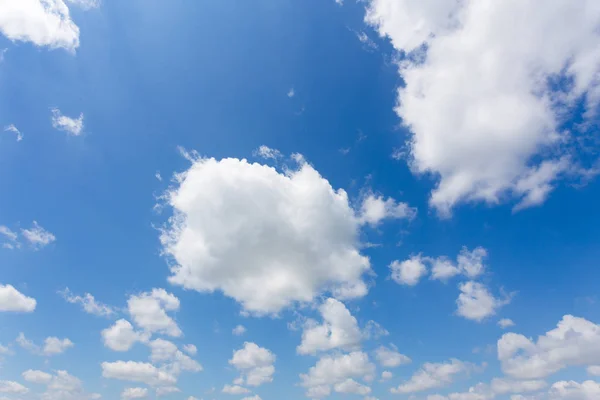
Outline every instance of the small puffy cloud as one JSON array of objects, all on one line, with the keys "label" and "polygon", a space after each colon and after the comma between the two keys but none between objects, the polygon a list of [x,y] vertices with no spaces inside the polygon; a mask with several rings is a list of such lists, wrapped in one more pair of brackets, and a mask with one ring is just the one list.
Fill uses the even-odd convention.
[{"label": "small puffy cloud", "polygon": [[58,292],[66,301],[72,304],[80,304],[85,312],[94,315],[99,316],[103,316],[108,317],[113,315],[117,312],[113,308],[107,305],[97,301],[94,296],[89,293],[85,293],[83,296],[75,295],[68,289],[70,288],[66,288],[63,290]]},{"label": "small puffy cloud", "polygon": [[123,352],[130,350],[133,345],[137,342],[146,342],[149,338],[149,334],[146,334],[136,331],[129,321],[121,319],[114,323],[111,327],[103,330],[101,334],[105,346],[111,350]]},{"label": "small puffy cloud", "polygon": [[37,223],[37,221],[33,221],[33,226],[29,229],[21,229],[21,233],[30,244],[30,245],[36,249],[42,248],[55,241],[56,237],[50,232],[46,230]]},{"label": "small puffy cloud", "polygon": [[129,361],[118,361],[114,362],[102,362],[102,377],[133,382],[137,382],[146,384],[150,386],[170,386],[176,383],[177,380],[175,376],[168,372],[161,370],[149,363]]},{"label": "small puffy cloud", "polygon": [[298,354],[315,354],[320,351],[326,351],[338,348],[350,350],[358,348],[363,336],[357,322],[356,318],[352,316],[350,312],[343,303],[333,298],[329,298],[319,307],[319,311],[323,319],[323,323],[319,326],[311,320],[307,323],[303,332],[301,344],[297,348]]},{"label": "small puffy cloud", "polygon": [[10,285],[4,285],[0,284],[0,312],[25,312],[29,313],[34,311],[37,304],[36,300],[23,294]]},{"label": "small puffy cloud", "polygon": [[45,339],[44,346],[42,351],[44,355],[49,356],[57,355],[64,353],[68,349],[74,346],[73,342],[69,338],[60,339],[56,337],[49,337]]},{"label": "small puffy cloud", "polygon": [[408,381],[401,384],[397,387],[390,389],[391,393],[402,394],[414,393],[430,389],[449,385],[453,380],[456,375],[467,372],[471,366],[457,359],[453,359],[448,362],[442,363],[425,363]]},{"label": "small puffy cloud", "polygon": [[477,247],[471,251],[466,247],[463,247],[457,257],[456,263],[451,261],[446,257],[430,258],[426,259],[431,263],[431,279],[445,281],[457,275],[461,274],[470,279],[476,278],[483,273],[485,269],[484,260],[487,256],[487,250],[482,247]]},{"label": "small puffy cloud", "polygon": [[246,332],[246,328],[242,325],[237,325],[232,331],[233,335],[237,336],[241,336],[242,335]]},{"label": "small puffy cloud", "polygon": [[593,366],[589,366],[586,370],[589,375],[596,376],[600,376],[600,365],[591,365]]},{"label": "small puffy cloud", "polygon": [[169,204],[173,207],[174,214],[161,236],[164,251],[173,261],[171,283],[202,292],[220,291],[239,302],[246,312],[257,314],[274,314],[297,302],[308,303],[324,292],[334,293],[337,298],[364,296],[368,292],[362,276],[371,271],[369,259],[360,253],[359,224],[355,211],[351,208],[345,191],[333,189],[328,181],[300,157],[295,157],[300,164],[297,170],[287,169],[282,174],[272,167],[237,159],[197,159],[187,171],[177,176],[178,185],[167,194]]},{"label": "small puffy cloud", "polygon": [[407,364],[413,362],[410,358],[398,352],[396,347],[392,345],[391,348],[383,346],[378,347],[375,351],[375,357],[381,366],[391,368],[397,367],[401,365]]},{"label": "small puffy cloud", "polygon": [[2,236],[6,238],[7,242],[2,243],[2,247],[8,249],[13,249],[18,248],[20,247],[20,243],[18,241],[18,234],[6,226],[2,225],[0,225],[0,236]]},{"label": "small puffy cloud", "polygon": [[178,393],[182,391],[178,387],[172,386],[166,386],[164,387],[160,387],[156,388],[156,397],[160,397],[174,393]]},{"label": "small puffy cloud", "polygon": [[542,378],[569,366],[588,366],[600,364],[600,326],[585,319],[569,315],[565,315],[555,328],[544,335],[538,337],[537,342],[522,335],[514,333],[506,333],[499,339],[497,344],[498,356],[504,373],[516,379],[531,379]]},{"label": "small puffy cloud", "polygon": [[179,350],[175,344],[167,340],[161,339],[156,339],[148,343],[151,350],[150,360],[155,363],[165,363],[165,367],[174,374],[178,374],[182,371],[198,372],[202,370],[202,366],[197,362]]},{"label": "small puffy cloud", "polygon": [[390,371],[386,371],[388,370],[381,372],[381,381],[385,381],[391,379],[393,377],[393,373]]},{"label": "small puffy cloud", "polygon": [[503,329],[505,329],[509,327],[515,326],[515,324],[512,320],[507,318],[502,318],[504,319],[500,319],[497,324]]},{"label": "small puffy cloud", "polygon": [[4,128],[4,131],[7,132],[12,133],[16,135],[16,141],[20,141],[23,139],[23,135],[20,131],[14,124],[10,124]]},{"label": "small puffy cloud", "polygon": [[9,40],[31,42],[38,46],[46,46],[52,49],[63,48],[73,52],[79,45],[79,27],[71,20],[68,7],[63,0],[21,0],[17,1],[6,1],[0,2],[0,30]]},{"label": "small puffy cloud", "polygon": [[255,150],[253,154],[258,157],[260,157],[264,159],[269,159],[276,160],[282,157],[282,155],[280,151],[276,149],[271,148],[265,145],[261,145],[260,147]]},{"label": "small puffy cloud", "polygon": [[152,291],[130,296],[127,303],[128,307],[128,311],[136,325],[150,333],[159,333],[175,337],[181,336],[182,332],[176,323],[167,313],[167,311],[176,311],[180,308],[180,303],[178,298],[162,289],[153,289]]},{"label": "small puffy cloud", "polygon": [[290,99],[291,98],[295,96],[295,91],[293,87],[292,88],[291,87],[287,93],[287,95]]},{"label": "small puffy cloud", "polygon": [[29,389],[19,383],[14,381],[10,381],[0,380],[0,393],[15,394],[24,394],[29,392]]},{"label": "small puffy cloud", "polygon": [[41,396],[42,399],[47,400],[65,400],[98,399],[102,396],[96,393],[88,393],[84,390],[82,381],[76,377],[63,370],[58,370],[55,374],[51,376],[51,380],[47,384],[46,391]]},{"label": "small puffy cloud", "polygon": [[229,363],[241,372],[246,384],[252,386],[258,386],[272,381],[275,370],[274,364],[276,357],[272,352],[251,342],[245,342],[243,348],[234,352],[232,359],[229,360]]},{"label": "small puffy cloud", "polygon": [[335,384],[334,387],[335,392],[346,394],[351,394],[366,395],[371,392],[371,388],[365,385],[363,385],[350,378],[342,382]]},{"label": "small puffy cloud", "polygon": [[39,384],[45,384],[43,385],[49,384],[52,380],[53,376],[50,374],[42,371],[36,370],[31,370],[31,369],[22,373],[22,378],[28,382]]},{"label": "small puffy cloud", "polygon": [[376,226],[385,219],[406,219],[410,220],[415,217],[417,213],[416,209],[412,208],[406,203],[398,202],[392,198],[385,199],[381,196],[370,193],[363,199],[359,212],[359,219],[362,224],[368,224],[372,226]]},{"label": "small puffy cloud", "polygon": [[241,386],[237,385],[230,385],[228,384],[223,387],[222,392],[222,393],[236,395],[249,393],[251,391],[250,390]]},{"label": "small puffy cloud", "polygon": [[310,368],[307,374],[300,374],[301,384],[307,391],[306,396],[312,398],[321,398],[330,395],[332,385],[341,384],[349,379],[366,378],[374,376],[375,370],[375,365],[370,362],[367,354],[362,352],[354,352],[347,354],[326,355],[320,358],[314,366]]},{"label": "small puffy cloud", "polygon": [[544,389],[547,385],[546,381],[540,380],[515,380],[503,378],[494,378],[491,382],[490,387],[492,391],[495,395],[500,395],[510,393],[520,393],[535,392]]},{"label": "small puffy cloud", "polygon": [[413,286],[417,284],[424,275],[426,275],[428,270],[424,260],[420,255],[416,255],[407,260],[401,262],[397,260],[393,261],[389,266],[391,273],[391,278],[397,283],[404,285]]},{"label": "small puffy cloud", "polygon": [[495,314],[498,309],[510,302],[510,296],[506,296],[502,299],[494,297],[483,284],[474,281],[470,281],[458,285],[461,293],[456,301],[457,305],[457,315],[464,317],[464,318],[480,322],[486,318]]},{"label": "small puffy cloud", "polygon": [[553,384],[549,391],[549,400],[594,400],[600,398],[600,383],[589,380],[581,383],[573,381],[560,381]]},{"label": "small puffy cloud", "polygon": [[122,391],[121,396],[122,399],[137,399],[146,398],[148,395],[148,388],[135,387],[133,388],[126,388]]},{"label": "small puffy cloud", "polygon": [[52,111],[52,125],[55,129],[63,131],[73,136],[78,136],[82,134],[84,126],[84,115],[82,112],[78,118],[73,118],[63,115],[59,109],[55,108]]},{"label": "small puffy cloud", "polygon": [[197,348],[195,345],[191,344],[187,344],[183,346],[183,351],[192,356],[196,355],[197,353]]}]

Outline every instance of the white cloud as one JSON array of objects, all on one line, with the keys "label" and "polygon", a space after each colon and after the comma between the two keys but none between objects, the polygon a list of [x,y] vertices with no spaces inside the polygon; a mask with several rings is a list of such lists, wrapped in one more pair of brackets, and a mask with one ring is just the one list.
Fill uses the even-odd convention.
[{"label": "white cloud", "polygon": [[479,322],[490,316],[494,315],[499,308],[510,302],[510,296],[506,296],[502,299],[494,297],[484,285],[480,283],[472,281],[468,281],[459,285],[461,293],[456,301],[457,305],[457,314],[465,318]]},{"label": "white cloud", "polygon": [[565,315],[559,323],[556,328],[539,337],[536,342],[520,334],[512,333],[507,333],[502,336],[497,343],[498,355],[504,373],[518,379],[533,379],[545,377],[569,366],[587,366],[600,364],[600,326],[585,319],[569,315]]},{"label": "white cloud", "polygon": [[295,91],[293,87],[292,88],[291,87],[287,93],[287,95],[290,99],[291,98],[295,96]]},{"label": "white cloud", "polygon": [[83,387],[82,381],[76,377],[63,370],[58,370],[47,385],[47,390],[40,396],[44,400],[71,400],[94,399],[98,399],[102,396],[96,393],[86,393]]},{"label": "white cloud", "polygon": [[250,391],[248,389],[238,385],[228,385],[228,384],[223,387],[222,392],[228,394],[236,395],[249,393]]},{"label": "white cloud", "polygon": [[392,347],[390,348],[383,346],[378,347],[375,351],[375,357],[380,364],[384,367],[392,368],[397,367],[401,365],[407,364],[413,362],[410,358],[398,352],[396,347],[392,345]]},{"label": "white cloud", "polygon": [[490,387],[494,394],[520,393],[533,392],[543,389],[547,386],[546,382],[542,380],[514,380],[503,378],[494,378],[491,382]]},{"label": "white cloud", "polygon": [[507,318],[502,318],[504,319],[500,319],[497,324],[503,329],[505,329],[509,327],[515,326],[515,324],[512,320]]},{"label": "white cloud", "polygon": [[439,387],[445,386],[451,383],[456,375],[469,371],[469,365],[459,360],[453,359],[448,362],[442,363],[425,363],[407,382],[403,383],[397,387],[390,389],[391,393],[402,394],[413,393]]},{"label": "white cloud", "polygon": [[482,247],[477,247],[471,251],[467,247],[463,247],[457,257],[456,263],[452,262],[445,257],[439,257],[435,259],[427,258],[427,259],[432,265],[431,271],[432,269],[431,279],[444,281],[450,278],[460,274],[472,279],[477,277],[483,273],[485,269],[484,260],[487,256],[487,251]]},{"label": "white cloud", "polygon": [[135,382],[145,383],[150,386],[169,386],[175,384],[177,380],[175,376],[168,372],[159,369],[149,363],[129,361],[118,361],[114,362],[102,362],[102,377]]},{"label": "white cloud", "polygon": [[298,155],[299,169],[280,173],[274,168],[237,159],[197,159],[186,173],[178,175],[179,186],[168,194],[169,202],[176,212],[161,237],[165,253],[173,257],[175,262],[169,282],[202,292],[220,291],[241,303],[246,311],[256,314],[273,314],[296,302],[310,302],[324,291],[334,292],[338,298],[366,295],[367,289],[362,277],[364,273],[371,271],[369,259],[359,253],[359,228],[358,219],[349,204],[347,194],[342,190],[336,190]]},{"label": "white cloud", "polygon": [[32,246],[37,249],[42,248],[55,241],[56,237],[50,232],[46,230],[37,223],[37,221],[33,221],[33,226],[29,229],[21,229],[21,233],[30,244]]},{"label": "white cloud", "polygon": [[197,353],[197,348],[195,345],[191,344],[188,344],[183,346],[183,351],[192,356],[195,356]]},{"label": "white cloud", "polygon": [[18,248],[20,247],[20,243],[18,241],[18,234],[7,227],[3,225],[0,225],[0,235],[5,237],[8,241],[8,242],[1,243],[3,248],[11,249]]},{"label": "white cloud", "polygon": [[182,391],[178,388],[174,386],[166,386],[164,387],[160,387],[156,389],[156,395],[157,397],[161,397],[169,394],[181,392]]},{"label": "white cloud", "polygon": [[320,351],[326,351],[338,348],[343,349],[350,350],[358,348],[363,335],[358,325],[356,318],[352,316],[350,312],[342,302],[332,298],[328,298],[324,303],[319,306],[319,311],[323,319],[323,323],[319,326],[312,320],[307,323],[303,331],[301,344],[297,348],[298,354],[315,354]]},{"label": "white cloud", "polygon": [[23,394],[29,392],[29,389],[15,381],[8,381],[0,380],[0,393],[17,394]]},{"label": "white cloud", "polygon": [[111,307],[95,300],[94,296],[89,293],[85,293],[83,296],[75,295],[68,289],[68,287],[63,290],[58,292],[66,301],[72,304],[80,304],[85,312],[91,314],[98,316],[104,316],[108,317],[113,315],[117,312]]},{"label": "white cloud", "polygon": [[355,32],[356,35],[360,42],[364,45],[369,49],[374,50],[378,48],[378,45],[364,32]]},{"label": "white cloud", "polygon": [[136,324],[145,330],[150,333],[159,333],[175,337],[179,337],[182,333],[176,322],[167,314],[167,311],[178,311],[180,304],[178,298],[162,289],[154,289],[150,292],[145,292],[138,295],[132,295],[128,300],[128,311]]},{"label": "white cloud", "polygon": [[23,139],[23,135],[20,131],[14,124],[7,125],[4,129],[5,132],[10,132],[15,134],[16,136],[16,141],[20,141]]},{"label": "white cloud", "polygon": [[255,396],[250,396],[242,398],[242,400],[262,400],[260,396],[258,395],[253,395]]},{"label": "white cloud", "polygon": [[57,355],[64,353],[68,349],[74,346],[73,342],[69,338],[60,339],[56,337],[49,337],[45,339],[44,347],[42,351],[44,355],[49,356]]},{"label": "white cloud", "polygon": [[553,384],[549,392],[550,400],[595,400],[600,398],[600,383],[589,380],[582,383],[578,383],[574,381],[560,381]]},{"label": "white cloud", "polygon": [[300,377],[302,381],[301,385],[307,389],[306,397],[315,398],[321,398],[329,395],[331,391],[331,386],[345,382],[348,378],[360,378],[365,379],[365,377],[374,376],[375,370],[375,365],[370,362],[366,353],[360,352],[354,352],[347,354],[343,354],[327,355],[322,357],[317,361],[316,365],[310,368],[307,374],[301,374]]},{"label": "white cloud", "polygon": [[187,371],[198,372],[202,370],[202,366],[197,362],[179,350],[175,344],[169,341],[162,339],[156,339],[148,343],[151,350],[150,360],[155,363],[160,362],[167,363],[164,367],[167,370],[171,372],[175,375],[180,373],[182,371]]},{"label": "white cloud", "polygon": [[246,331],[246,328],[242,325],[237,325],[232,331],[233,335],[239,336],[243,335]]},{"label": "white cloud", "polygon": [[80,7],[85,10],[88,10],[94,8],[98,8],[100,5],[101,1],[99,0],[68,0],[66,1],[70,3]]},{"label": "white cloud", "polygon": [[388,370],[384,371],[383,371],[381,375],[381,381],[385,381],[391,379],[393,377],[393,373],[390,371],[386,371]]},{"label": "white cloud", "polygon": [[272,352],[251,342],[245,342],[243,348],[234,352],[232,359],[228,362],[241,372],[246,384],[252,386],[258,386],[264,383],[272,382],[275,369],[274,364],[276,357]]},{"label": "white cloud", "polygon": [[586,370],[589,375],[598,376],[600,376],[600,365],[591,365],[593,366],[589,366]]},{"label": "white cloud", "polygon": [[253,153],[255,156],[263,158],[268,160],[269,159],[276,160],[282,157],[282,155],[280,151],[276,149],[271,148],[265,145],[261,145],[260,147],[256,149]]},{"label": "white cloud", "polygon": [[133,388],[126,388],[122,391],[121,396],[122,399],[135,399],[146,398],[148,395],[148,388],[135,387]]},{"label": "white cloud", "polygon": [[366,395],[371,392],[371,388],[365,385],[363,385],[350,378],[342,382],[335,384],[334,387],[335,392],[347,394],[351,394]]},{"label": "white cloud", "polygon": [[60,130],[66,132],[71,135],[75,136],[79,136],[83,132],[84,124],[84,115],[82,112],[78,118],[73,118],[63,115],[59,109],[55,108],[52,111],[52,125],[55,129]]},{"label": "white cloud", "polygon": [[397,260],[393,261],[389,266],[391,273],[391,278],[397,283],[410,286],[416,285],[423,276],[426,275],[428,270],[425,264],[425,260],[420,255],[416,255],[407,260],[401,262]]},{"label": "white cloud", "polygon": [[[560,126],[566,113],[585,93],[587,110],[592,116],[600,98],[600,86],[597,76],[600,66],[599,34],[597,26],[600,15],[600,7],[597,2],[584,0],[557,0],[545,3],[542,8],[538,2],[510,2],[390,0],[370,0],[365,20],[379,31],[380,35],[389,37],[394,47],[410,54],[398,67],[406,86],[399,89],[396,112],[412,133],[410,141],[410,164],[415,173],[431,173],[440,178],[429,203],[445,216],[458,202],[483,201],[494,204],[512,196],[522,200],[521,207],[541,203],[552,189],[553,183],[570,163],[560,156],[569,153],[570,141],[578,141],[577,132],[562,132]],[[557,92],[555,82],[564,76],[572,83]]]},{"label": "white cloud", "polygon": [[33,312],[35,309],[37,304],[36,300],[21,293],[11,285],[4,285],[0,284],[0,312]]},{"label": "white cloud", "polygon": [[42,371],[36,370],[28,370],[22,373],[23,379],[28,382],[47,385],[52,381],[53,376],[50,374]]},{"label": "white cloud", "polygon": [[359,213],[359,218],[361,223],[376,226],[385,219],[406,219],[411,220],[416,216],[417,212],[416,208],[412,208],[406,203],[398,202],[392,198],[385,199],[381,196],[370,193],[363,199]]},{"label": "white cloud", "polygon": [[147,342],[150,335],[135,331],[130,322],[124,319],[120,319],[114,323],[111,327],[104,329],[101,333],[103,340],[105,346],[112,350],[123,352],[130,350],[133,345],[137,342]]},{"label": "white cloud", "polygon": [[69,9],[63,0],[21,0],[17,1],[0,1],[0,32],[12,41],[27,41],[39,46],[47,46],[51,48],[63,48],[73,53],[79,45],[79,29],[71,19],[69,13]]}]

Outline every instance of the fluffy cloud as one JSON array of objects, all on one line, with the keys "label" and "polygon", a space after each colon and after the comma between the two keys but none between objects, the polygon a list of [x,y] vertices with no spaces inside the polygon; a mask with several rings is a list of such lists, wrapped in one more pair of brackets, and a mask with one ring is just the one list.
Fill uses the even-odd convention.
[{"label": "fluffy cloud", "polygon": [[504,373],[518,379],[533,379],[547,376],[569,366],[577,365],[582,366],[600,364],[600,326],[585,319],[569,315],[565,315],[559,323],[556,328],[539,337],[536,342],[520,334],[512,333],[506,333],[499,340],[497,344],[498,356]]},{"label": "fluffy cloud", "polygon": [[401,365],[411,363],[412,360],[408,357],[398,352],[396,347],[392,345],[392,347],[390,348],[383,346],[381,346],[375,350],[375,357],[382,367],[387,367],[392,368],[397,367]]},{"label": "fluffy cloud", "polygon": [[242,400],[262,400],[260,396],[258,395],[253,395],[255,396],[251,396],[242,398]]},{"label": "fluffy cloud", "polygon": [[63,48],[73,52],[79,45],[79,29],[71,19],[67,5],[61,0],[20,0],[18,1],[0,1],[0,32],[12,41],[27,41],[39,46],[47,46],[51,48]]},{"label": "fluffy cloud", "polygon": [[495,314],[496,310],[510,302],[510,296],[506,296],[502,299],[494,297],[484,285],[478,282],[470,281],[458,285],[461,293],[456,301],[457,305],[457,314],[465,318],[479,322],[490,316]]},{"label": "fluffy cloud", "polygon": [[67,0],[67,2],[68,2],[77,6],[78,6],[83,9],[86,10],[99,7],[101,2],[100,0]]},{"label": "fluffy cloud", "polygon": [[223,387],[222,392],[228,394],[236,395],[249,393],[250,392],[248,389],[238,385],[228,385],[228,384]]},{"label": "fluffy cloud", "polygon": [[69,348],[74,346],[73,342],[69,338],[60,339],[56,337],[49,337],[45,339],[44,347],[42,351],[44,355],[49,356],[61,354],[65,352]]},{"label": "fluffy cloud", "polygon": [[315,354],[319,351],[326,351],[337,348],[346,349],[354,349],[358,347],[363,336],[357,322],[356,318],[352,316],[350,312],[343,303],[333,298],[329,298],[318,308],[322,316],[324,322],[319,326],[313,321],[309,321],[303,332],[301,344],[297,348],[298,354]]},{"label": "fluffy cloud", "polygon": [[[599,34],[600,6],[593,0],[558,0],[547,3],[510,1],[491,2],[471,1],[370,0],[365,19],[384,36],[389,37],[394,47],[407,55],[398,67],[405,86],[399,89],[396,111],[413,135],[409,143],[411,168],[417,173],[431,173],[440,178],[429,203],[444,215],[448,215],[455,204],[466,201],[484,201],[493,205],[511,196],[521,200],[518,208],[542,203],[553,188],[553,182],[569,168],[569,160],[562,155],[569,153],[570,144],[577,141],[577,132],[565,132],[559,128],[567,111],[584,96],[589,118],[595,113],[600,97],[600,86],[597,76],[600,66]],[[568,80],[568,85],[560,85],[561,79]]]},{"label": "fluffy cloud", "polygon": [[170,386],[176,383],[177,380],[175,376],[170,373],[159,369],[149,363],[129,361],[117,361],[115,362],[104,362],[101,364],[103,377],[134,382],[144,383],[150,386]]},{"label": "fluffy cloud", "polygon": [[376,226],[385,219],[413,219],[416,215],[417,211],[406,203],[398,202],[391,198],[384,199],[383,197],[369,193],[363,200],[359,213],[361,223]]},{"label": "fluffy cloud", "polygon": [[18,237],[17,233],[13,231],[9,228],[7,226],[1,225],[0,226],[0,235],[4,237],[9,241],[2,243],[2,247],[8,249],[20,248],[20,244],[18,241]]},{"label": "fluffy cloud", "polygon": [[234,352],[232,359],[229,360],[229,363],[242,373],[242,377],[246,384],[252,386],[258,386],[264,383],[272,382],[275,369],[274,364],[276,357],[272,352],[251,342],[245,342],[243,348]]},{"label": "fluffy cloud", "polygon": [[29,229],[21,229],[21,233],[30,244],[30,245],[36,249],[42,248],[55,241],[56,237],[50,232],[46,230],[37,223],[37,221],[33,221],[33,226]]},{"label": "fluffy cloud", "polygon": [[179,309],[180,303],[178,298],[162,289],[154,289],[150,292],[145,292],[138,295],[132,295],[128,300],[127,304],[129,313],[137,325],[150,333],[159,333],[175,337],[181,336],[182,332],[176,323],[167,313],[167,311],[175,311]]},{"label": "fluffy cloud", "polygon": [[[269,159],[276,160],[282,157],[282,155],[280,151],[276,149],[273,149],[267,146],[263,145],[262,144],[259,148],[254,151],[254,155],[268,160]],[[292,96],[287,95],[290,97],[293,97],[293,89],[291,90]]]},{"label": "fluffy cloud", "polygon": [[148,389],[146,388],[134,387],[136,388],[126,388],[122,391],[121,396],[122,399],[135,399],[146,398],[148,395]]},{"label": "fluffy cloud", "polygon": [[121,352],[128,351],[137,342],[147,342],[149,338],[149,334],[145,334],[140,332],[135,331],[130,322],[124,319],[120,319],[114,323],[111,327],[104,329],[101,333],[103,339],[104,345],[112,350]]},{"label": "fluffy cloud", "polygon": [[426,275],[428,270],[421,255],[416,255],[407,260],[401,262],[397,260],[393,261],[389,266],[391,273],[391,278],[397,283],[410,286],[416,285],[424,275]]},{"label": "fluffy cloud", "polygon": [[325,356],[321,357],[314,366],[310,368],[307,374],[301,374],[300,377],[302,381],[301,385],[307,389],[306,396],[312,398],[319,398],[328,396],[331,391],[331,386],[341,384],[352,378],[360,378],[364,379],[374,376],[375,370],[375,365],[370,362],[367,354],[362,352],[354,352],[347,354],[341,354]]},{"label": "fluffy cloud", "polygon": [[75,295],[67,288],[63,289],[65,290],[57,292],[67,301],[72,304],[80,304],[85,312],[91,314],[98,316],[103,316],[108,317],[113,315],[117,312],[113,308],[107,305],[97,301],[94,296],[89,293],[85,293],[83,296]]},{"label": "fluffy cloud", "polygon": [[197,362],[179,350],[175,344],[169,341],[162,339],[157,339],[149,342],[149,345],[151,352],[150,360],[155,363],[160,362],[165,363],[164,369],[165,369],[176,375],[183,371],[198,372],[202,370],[202,366]]},{"label": "fluffy cloud", "polygon": [[29,382],[39,384],[49,384],[52,380],[53,376],[50,374],[42,371],[36,370],[28,370],[22,373],[23,379]]},{"label": "fluffy cloud", "polygon": [[241,336],[242,335],[246,332],[246,328],[242,325],[237,325],[232,331],[233,335],[237,336]]},{"label": "fluffy cloud", "polygon": [[37,304],[36,300],[23,294],[10,285],[4,285],[0,284],[0,312],[33,312],[35,309]]},{"label": "fluffy cloud", "polygon": [[515,326],[515,324],[512,320],[507,318],[502,318],[504,319],[500,319],[497,324],[503,329],[505,329],[509,327]]},{"label": "fluffy cloud", "polygon": [[4,131],[7,132],[14,133],[16,136],[16,140],[17,142],[22,140],[23,139],[23,135],[20,131],[14,124],[10,124],[4,128]]},{"label": "fluffy cloud", "polygon": [[363,385],[350,378],[334,385],[334,390],[339,393],[350,394],[368,395],[371,391],[371,388],[365,385]]},{"label": "fluffy cloud", "polygon": [[594,366],[589,366],[586,370],[588,374],[595,376],[600,376],[600,365],[592,365]]},{"label": "fluffy cloud", "polygon": [[391,393],[402,394],[413,393],[447,385],[451,383],[456,375],[467,372],[471,366],[459,360],[453,359],[448,362],[442,363],[426,363],[406,382],[395,388],[390,389]]},{"label": "fluffy cloud", "polygon": [[600,398],[600,383],[589,380],[582,383],[578,383],[573,381],[560,381],[553,384],[549,392],[550,400],[594,400]]},{"label": "fluffy cloud", "polygon": [[75,136],[79,136],[83,132],[84,124],[84,115],[82,112],[78,118],[73,118],[63,115],[59,109],[55,108],[56,109],[52,109],[52,125],[55,129],[60,130],[66,132],[70,135]]},{"label": "fluffy cloud", "polygon": [[490,387],[493,393],[498,395],[502,394],[513,393],[522,393],[539,391],[547,386],[546,382],[542,380],[514,380],[502,378],[496,378],[491,381]]},{"label": "fluffy cloud", "polygon": [[391,379],[393,377],[393,373],[390,371],[383,371],[381,375],[381,381],[385,381]]},{"label": "fluffy cloud", "polygon": [[162,387],[156,388],[156,395],[157,397],[161,397],[169,394],[181,392],[182,391],[178,388],[174,386],[164,386],[166,387]]},{"label": "fluffy cloud", "polygon": [[194,345],[192,344],[188,344],[183,346],[183,351],[192,356],[193,356],[197,354],[197,347]]},{"label": "fluffy cloud", "polygon": [[258,314],[273,314],[296,302],[309,302],[324,291],[333,291],[337,298],[363,296],[368,292],[362,276],[371,271],[369,260],[359,252],[359,220],[350,205],[345,190],[336,190],[311,166],[296,155],[300,167],[280,173],[274,168],[237,159],[196,159],[187,171],[177,176],[178,186],[168,193],[167,198],[175,213],[161,236],[165,253],[173,258],[171,283],[202,292],[220,291],[241,303],[246,311]]},{"label": "fluffy cloud", "polygon": [[488,254],[485,248],[477,247],[471,251],[466,247],[463,247],[457,257],[456,263],[454,263],[445,257],[439,257],[434,259],[430,258],[426,259],[432,264],[431,271],[432,270],[431,279],[444,281],[457,275],[461,274],[471,279],[476,278],[484,272],[485,268],[483,263]]},{"label": "fluffy cloud", "polygon": [[11,381],[4,381],[0,380],[0,393],[17,394],[23,394],[29,392],[29,389],[22,385],[17,382]]}]

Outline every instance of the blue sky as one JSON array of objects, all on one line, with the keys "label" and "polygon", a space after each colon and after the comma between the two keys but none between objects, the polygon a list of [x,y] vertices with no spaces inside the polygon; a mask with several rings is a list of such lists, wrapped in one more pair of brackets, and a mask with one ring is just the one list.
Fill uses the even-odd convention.
[{"label": "blue sky", "polygon": [[178,1],[10,0],[0,3],[0,225],[0,400],[36,400],[165,398],[170,399],[222,399],[329,398],[443,400],[587,400],[600,398],[599,226],[598,107],[600,103],[600,8],[591,0],[508,2],[381,0],[337,2],[333,0]]}]

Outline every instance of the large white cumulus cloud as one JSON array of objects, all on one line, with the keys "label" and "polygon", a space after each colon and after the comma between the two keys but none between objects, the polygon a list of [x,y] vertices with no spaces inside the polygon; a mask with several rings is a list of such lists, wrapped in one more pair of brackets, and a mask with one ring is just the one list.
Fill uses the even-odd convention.
[{"label": "large white cumulus cloud", "polygon": [[408,55],[399,66],[405,86],[399,89],[397,112],[412,133],[410,144],[411,166],[417,173],[432,173],[440,178],[429,202],[442,214],[448,215],[455,204],[466,201],[483,201],[492,204],[510,197],[518,199],[517,209],[541,204],[553,188],[553,183],[562,175],[576,170],[568,149],[573,133],[560,129],[566,111],[584,95],[588,116],[596,111],[600,97],[600,2],[593,0],[462,0],[370,0],[365,20],[377,29],[381,35],[389,38],[396,49]]},{"label": "large white cumulus cloud", "polygon": [[311,302],[320,292],[329,291],[339,298],[364,296],[368,291],[362,276],[371,270],[369,259],[359,253],[360,216],[351,206],[344,190],[335,190],[313,167],[298,157],[299,168],[281,172],[271,167],[234,158],[218,160],[211,158],[197,159],[189,169],[178,176],[177,186],[168,193],[168,201],[175,213],[161,236],[164,252],[173,259],[171,283],[202,292],[220,291],[241,303],[246,311],[257,314],[272,314],[295,302]]}]

